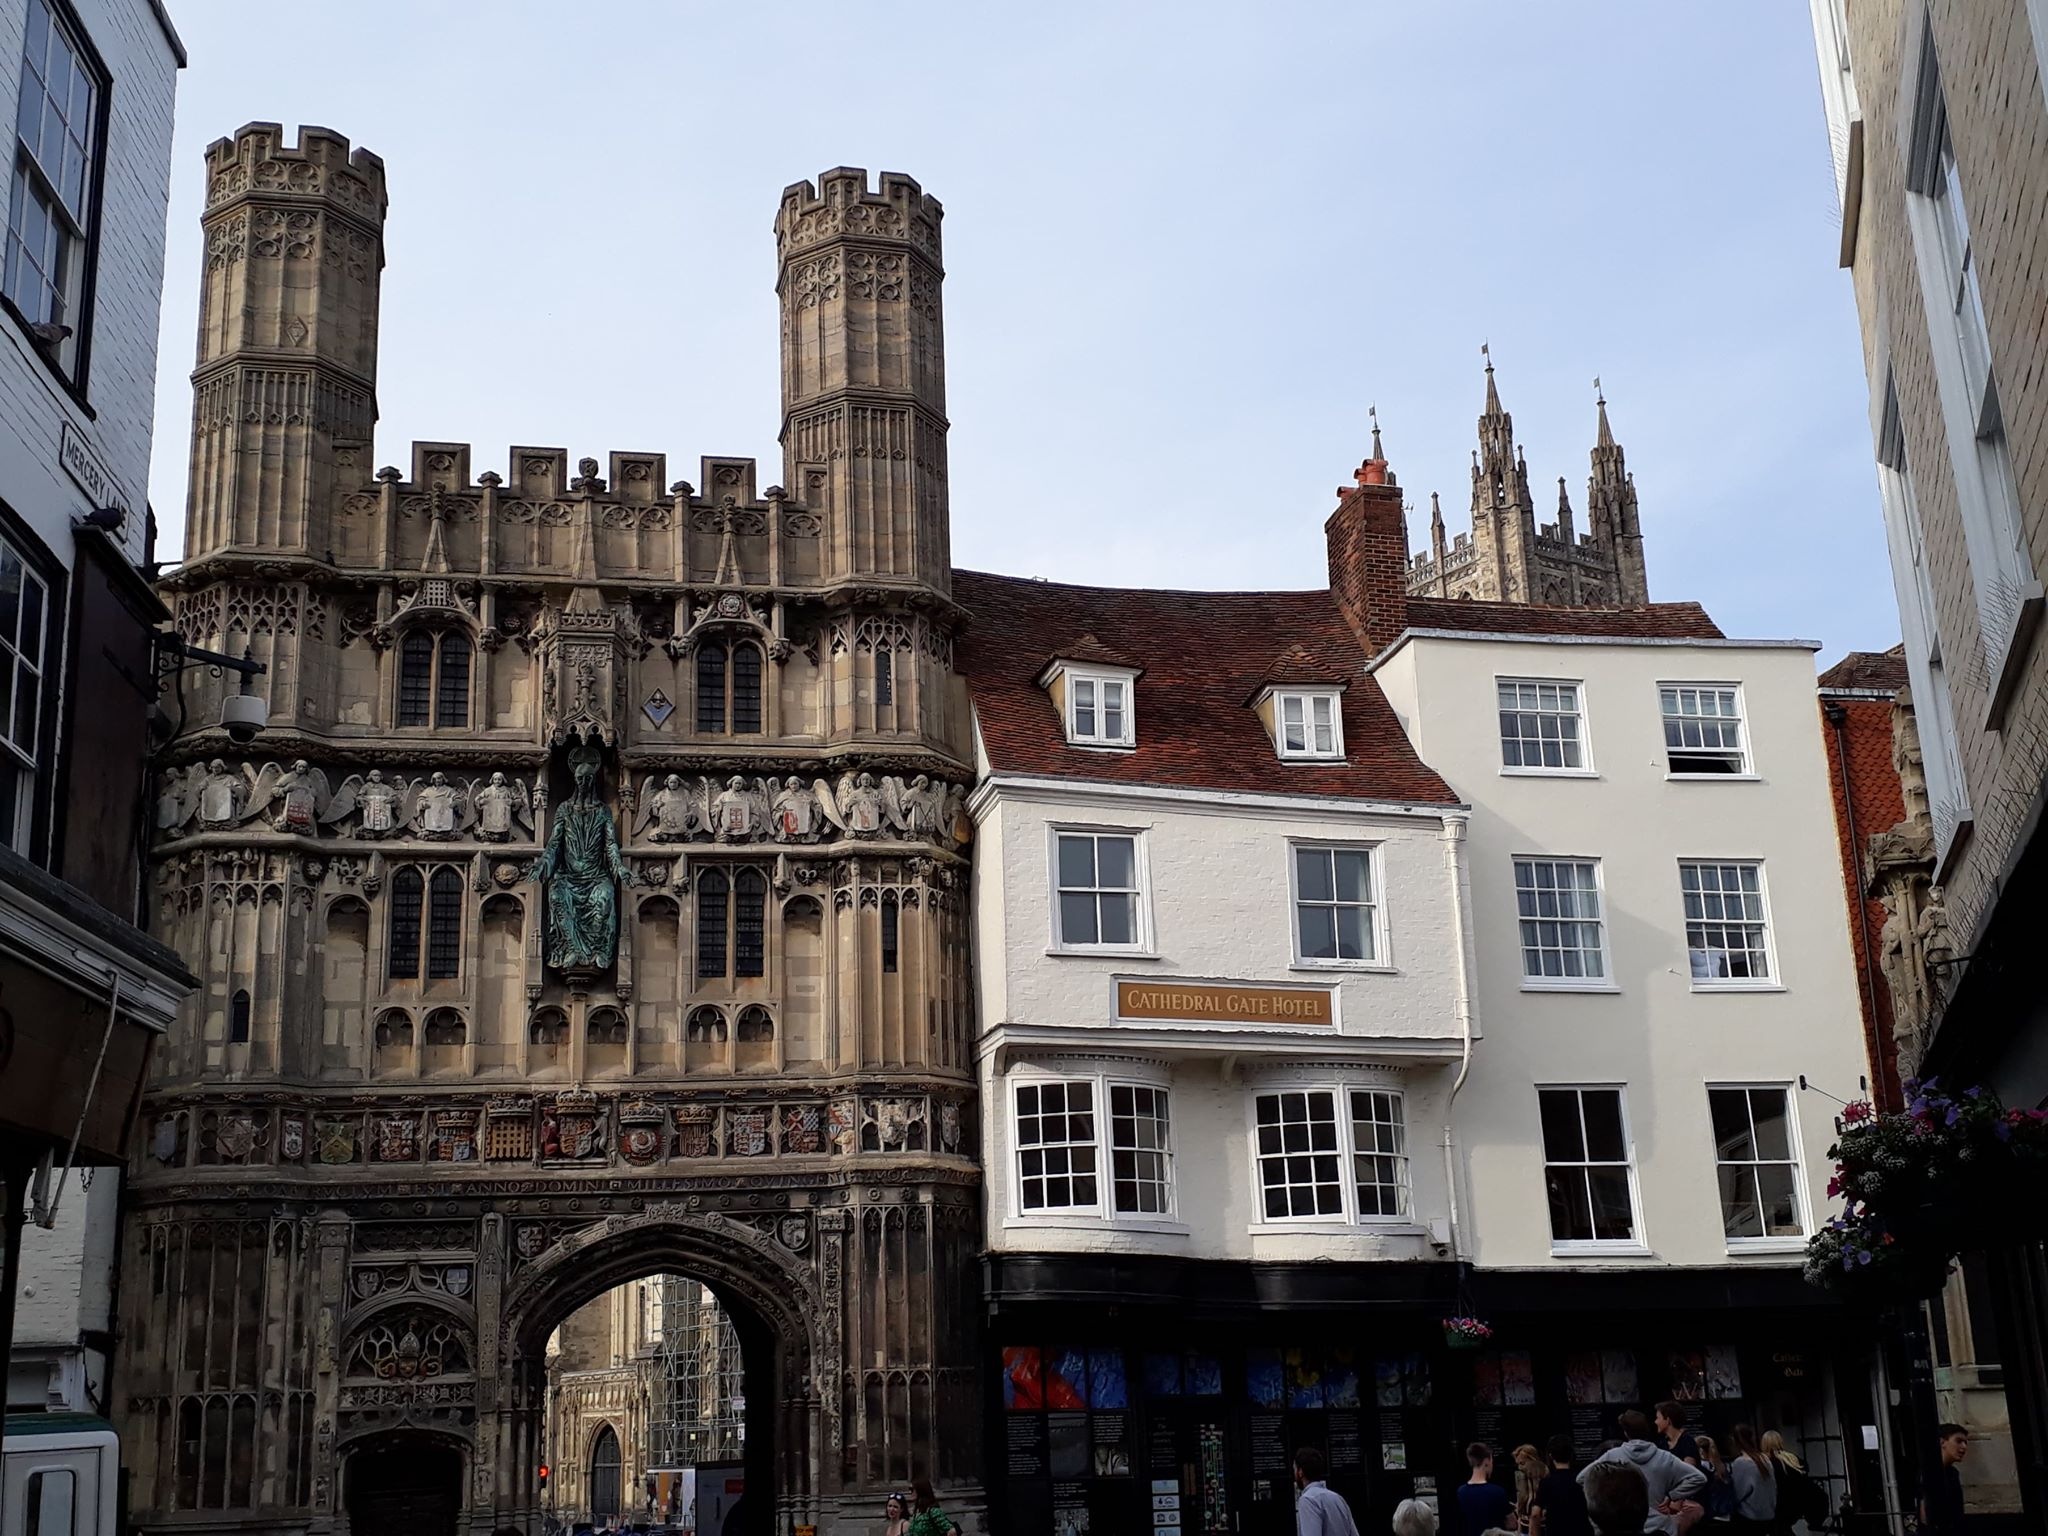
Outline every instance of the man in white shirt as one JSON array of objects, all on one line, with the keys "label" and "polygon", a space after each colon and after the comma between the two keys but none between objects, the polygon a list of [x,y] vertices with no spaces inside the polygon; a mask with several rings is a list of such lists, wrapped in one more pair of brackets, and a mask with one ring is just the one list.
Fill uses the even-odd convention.
[{"label": "man in white shirt", "polygon": [[1323,1454],[1313,1447],[1302,1447],[1293,1457],[1293,1476],[1298,1490],[1297,1515],[1297,1536],[1360,1536],[1350,1509],[1343,1497],[1329,1489],[1325,1481],[1325,1462]]}]

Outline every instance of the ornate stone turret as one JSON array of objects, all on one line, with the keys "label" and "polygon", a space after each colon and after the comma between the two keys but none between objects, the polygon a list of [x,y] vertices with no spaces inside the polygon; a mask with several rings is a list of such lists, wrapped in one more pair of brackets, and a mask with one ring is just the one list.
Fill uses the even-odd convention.
[{"label": "ornate stone turret", "polygon": [[326,545],[324,519],[336,481],[360,479],[374,424],[378,305],[386,195],[382,160],[329,130],[308,125],[294,148],[276,123],[251,123],[207,149],[206,255],[201,298],[186,543],[188,561],[233,548],[318,554]]},{"label": "ornate stone turret", "polygon": [[1596,442],[1591,452],[1591,471],[1588,484],[1589,527],[1592,541],[1608,554],[1613,564],[1616,600],[1623,604],[1640,604],[1649,602],[1642,538],[1635,485],[1626,467],[1623,449],[1616,441],[1610,427],[1604,393],[1597,393],[1598,420]]},{"label": "ornate stone turret", "polygon": [[829,580],[919,584],[945,594],[950,588],[939,202],[906,176],[884,172],[877,192],[869,190],[864,170],[841,167],[785,190],[776,224],[782,328],[784,482],[803,503],[826,517],[824,576]]}]

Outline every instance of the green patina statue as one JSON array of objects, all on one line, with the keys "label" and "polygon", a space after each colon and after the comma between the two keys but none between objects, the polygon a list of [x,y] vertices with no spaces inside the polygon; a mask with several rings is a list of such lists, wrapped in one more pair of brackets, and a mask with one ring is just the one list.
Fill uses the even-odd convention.
[{"label": "green patina statue", "polygon": [[574,783],[573,797],[555,808],[544,851],[529,873],[544,886],[547,923],[546,963],[561,970],[599,970],[612,964],[618,937],[618,884],[632,881],[622,859],[613,815],[597,795],[599,759],[595,751],[585,746],[569,754]]}]

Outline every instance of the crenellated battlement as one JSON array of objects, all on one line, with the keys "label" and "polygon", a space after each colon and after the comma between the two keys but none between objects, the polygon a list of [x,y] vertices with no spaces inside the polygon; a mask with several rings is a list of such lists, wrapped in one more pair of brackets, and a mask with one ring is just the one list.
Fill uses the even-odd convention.
[{"label": "crenellated battlement", "polygon": [[696,485],[683,478],[669,483],[666,453],[610,450],[603,461],[589,456],[572,461],[565,448],[512,445],[506,452],[505,471],[475,468],[481,457],[467,441],[412,440],[406,470],[388,466],[377,471],[376,481],[394,483],[402,493],[498,491],[501,496],[548,502],[586,496],[602,500],[647,504],[676,498],[696,505],[757,507],[790,499],[779,485],[758,491],[758,461],[751,457],[701,456]]},{"label": "crenellated battlement", "polygon": [[381,224],[387,204],[384,162],[369,149],[353,148],[348,137],[318,125],[302,125],[296,146],[288,141],[283,125],[273,122],[252,122],[207,146],[208,213],[242,195],[316,199],[335,204],[367,220]]},{"label": "crenellated battlement", "polygon": [[943,206],[937,198],[924,193],[916,179],[894,171],[880,173],[879,190],[869,189],[867,172],[862,168],[838,167],[823,173],[816,182],[800,181],[785,188],[775,224],[778,250],[782,257],[836,237],[855,237],[867,240],[900,240],[938,260]]}]

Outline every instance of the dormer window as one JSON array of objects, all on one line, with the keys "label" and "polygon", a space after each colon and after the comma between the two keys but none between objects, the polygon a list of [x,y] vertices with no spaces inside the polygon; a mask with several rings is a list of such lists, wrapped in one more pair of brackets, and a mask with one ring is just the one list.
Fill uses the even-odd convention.
[{"label": "dormer window", "polygon": [[[1090,748],[1125,749],[1135,746],[1134,689],[1140,671],[1126,666],[1055,658],[1039,678],[1060,714],[1067,743]],[[1094,652],[1103,649],[1090,640],[1087,647]]]},{"label": "dormer window", "polygon": [[1290,691],[1277,694],[1278,750],[1283,759],[1325,760],[1342,758],[1344,754],[1339,696],[1335,690]]},{"label": "dormer window", "polygon": [[1300,682],[1266,685],[1249,700],[1273,743],[1278,757],[1284,761],[1341,761],[1344,757],[1340,687]]}]

